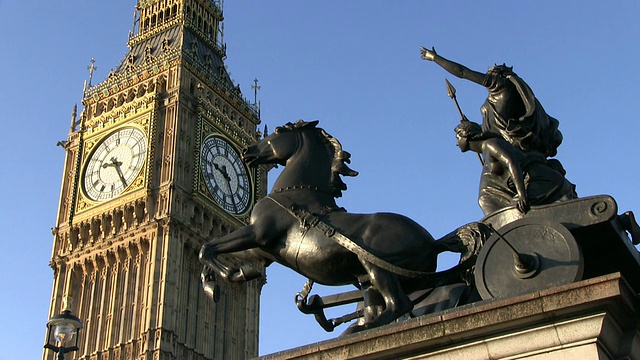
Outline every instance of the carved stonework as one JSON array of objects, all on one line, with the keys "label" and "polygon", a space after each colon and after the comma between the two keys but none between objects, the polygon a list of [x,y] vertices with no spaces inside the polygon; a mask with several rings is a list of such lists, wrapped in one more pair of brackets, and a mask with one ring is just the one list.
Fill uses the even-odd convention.
[{"label": "carved stonework", "polygon": [[[52,312],[57,312],[64,291],[78,300],[74,312],[86,325],[81,334],[77,359],[175,359],[179,345],[187,344],[183,357],[209,359],[228,357],[242,359],[247,353],[257,357],[257,314],[233,307],[223,310],[204,298],[199,283],[198,248],[210,235],[239,226],[237,219],[192,190],[200,171],[196,163],[200,150],[199,96],[217,102],[218,110],[212,110],[211,131],[223,131],[228,138],[238,144],[245,144],[256,135],[254,127],[261,121],[225,72],[223,77],[216,74],[223,65],[223,45],[219,43],[222,14],[216,2],[177,0],[141,2],[136,8],[136,30],[130,37],[124,61],[111,72],[106,80],[86,89],[82,103],[84,107],[68,137],[66,168],[62,181],[59,223],[55,224],[52,265],[57,280],[53,295]],[[110,194],[102,198],[88,194],[90,187],[107,193],[111,187],[87,184],[86,170],[90,161],[100,159],[93,156],[109,138],[127,128],[140,130],[148,144],[141,169],[130,177],[121,177],[116,171],[123,159],[103,160],[94,170],[113,170],[114,189],[123,184],[122,192]],[[260,290],[255,289],[229,301],[245,302],[249,296],[257,303]],[[193,16],[204,19],[199,28],[190,22]],[[246,338],[247,327],[256,335]],[[190,316],[180,318],[187,306]],[[197,52],[192,52],[191,43],[196,44]],[[220,339],[224,335],[239,341]],[[175,348],[175,353],[162,351]],[[210,346],[214,342],[225,346]]]},{"label": "carved stonework", "polygon": [[147,214],[146,203],[142,200],[138,200],[135,202],[134,209],[134,213],[136,222],[138,225],[142,223],[146,218]]},{"label": "carved stonework", "polygon": [[125,358],[128,359],[133,359],[133,352],[134,348],[132,343],[129,343],[125,345]]}]

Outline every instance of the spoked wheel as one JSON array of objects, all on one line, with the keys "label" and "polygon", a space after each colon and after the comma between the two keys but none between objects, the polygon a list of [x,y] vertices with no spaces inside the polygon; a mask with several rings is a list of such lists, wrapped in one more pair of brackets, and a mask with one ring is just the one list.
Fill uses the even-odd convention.
[{"label": "spoked wheel", "polygon": [[494,232],[484,245],[480,252],[476,263],[475,280],[479,294],[485,299],[504,297],[533,292],[551,287],[570,283],[581,279],[583,271],[583,258],[579,247],[574,237],[563,225],[541,218],[525,218],[513,222]]}]

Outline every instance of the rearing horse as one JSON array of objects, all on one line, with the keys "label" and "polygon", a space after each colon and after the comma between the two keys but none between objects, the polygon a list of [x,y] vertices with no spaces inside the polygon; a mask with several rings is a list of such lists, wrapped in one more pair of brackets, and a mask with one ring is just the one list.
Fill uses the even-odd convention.
[{"label": "rearing horse", "polygon": [[[421,226],[405,216],[390,213],[352,214],[337,206],[335,200],[346,187],[339,175],[354,176],[358,174],[347,166],[350,154],[342,150],[340,143],[317,126],[318,121],[306,122],[301,121],[276,128],[275,132],[244,150],[243,159],[248,165],[265,164],[279,164],[285,167],[275,182],[273,191],[266,197],[257,202],[251,214],[250,224],[224,236],[204,244],[200,252],[200,260],[205,266],[203,281],[215,274],[229,281],[247,281],[262,275],[250,266],[231,268],[218,261],[217,256],[251,249],[266,266],[275,261],[318,283],[337,286],[353,284],[364,291],[365,323],[351,325],[350,332],[387,324],[412,310],[413,304],[406,294],[417,289],[424,289],[438,285],[437,255],[444,251],[465,253],[468,249],[458,237],[437,241]],[[295,215],[301,212],[319,220],[327,227],[349,239],[366,253],[352,251],[337,242],[332,234],[318,229],[307,223],[304,218]],[[382,263],[426,276],[411,277],[379,264]]]}]

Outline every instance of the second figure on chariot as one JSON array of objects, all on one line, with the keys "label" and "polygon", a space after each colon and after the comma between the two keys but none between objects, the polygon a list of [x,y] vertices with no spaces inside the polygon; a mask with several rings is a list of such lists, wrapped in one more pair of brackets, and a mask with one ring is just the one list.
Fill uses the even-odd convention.
[{"label": "second figure on chariot", "polygon": [[483,170],[480,182],[478,202],[484,214],[488,215],[506,207],[515,206],[522,212],[527,212],[530,206],[548,204],[577,198],[575,186],[565,178],[565,171],[559,160],[548,158],[555,156],[562,141],[562,135],[558,128],[559,121],[548,115],[528,85],[511,68],[504,65],[496,65],[485,73],[475,71],[441,56],[433,49],[421,48],[421,59],[435,62],[454,76],[472,81],[487,88],[489,94],[481,109],[483,121],[482,125],[468,121],[464,116],[461,122],[455,129],[458,145],[463,152],[471,150],[482,155],[483,163]]}]

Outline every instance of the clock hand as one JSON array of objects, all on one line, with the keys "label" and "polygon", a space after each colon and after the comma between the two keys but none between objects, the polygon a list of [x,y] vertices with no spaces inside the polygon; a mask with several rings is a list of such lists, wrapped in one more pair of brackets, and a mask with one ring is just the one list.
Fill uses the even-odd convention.
[{"label": "clock hand", "polygon": [[126,179],[125,178],[120,167],[121,164],[122,166],[122,162],[118,162],[116,158],[114,157],[111,158],[112,163],[115,168],[122,183],[125,188],[127,187]]},{"label": "clock hand", "polygon": [[214,163],[213,164],[215,168],[215,169],[219,171],[227,182],[228,183],[231,181],[230,176],[229,176],[225,166],[224,165],[220,166],[218,164]]},{"label": "clock hand", "polygon": [[238,210],[234,195],[232,190],[231,183],[231,179],[226,169],[225,165],[220,166],[215,163],[213,163],[214,167],[221,173],[226,183],[229,190],[229,196],[231,199],[232,204],[235,212],[238,212]]},{"label": "clock hand", "polygon": [[224,165],[222,165],[222,171],[226,182],[229,189],[229,195],[234,208],[234,210],[237,214],[238,210],[238,207],[237,207],[233,191],[232,190],[231,183],[231,179]]},{"label": "clock hand", "polygon": [[223,165],[220,167],[216,166],[216,167],[223,176],[229,190],[229,194],[233,195],[233,193],[231,185],[231,178],[228,173],[225,165]]},{"label": "clock hand", "polygon": [[114,157],[113,157],[109,160],[111,161],[110,163],[106,163],[102,164],[102,168],[106,168],[111,166],[116,167],[122,165],[122,162],[118,162],[116,158]]}]

